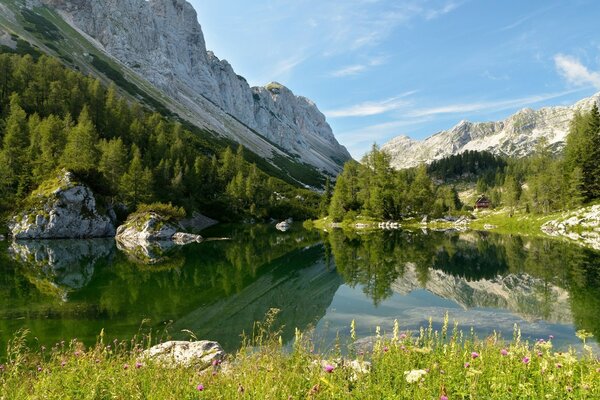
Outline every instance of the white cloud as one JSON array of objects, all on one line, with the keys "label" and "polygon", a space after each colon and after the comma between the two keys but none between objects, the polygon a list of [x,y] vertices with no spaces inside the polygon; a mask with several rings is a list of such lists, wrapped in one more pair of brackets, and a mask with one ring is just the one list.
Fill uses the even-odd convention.
[{"label": "white cloud", "polygon": [[293,71],[296,67],[305,61],[307,57],[304,53],[300,52],[278,62],[275,66],[270,72],[271,79],[280,79],[288,77]]},{"label": "white cloud", "polygon": [[424,13],[427,20],[431,20],[437,18],[450,12],[457,8],[461,5],[461,3],[453,2],[449,2],[442,7],[438,9],[432,9],[428,10]]},{"label": "white cloud", "polygon": [[556,98],[575,92],[575,89],[562,92],[530,96],[521,98],[492,101],[486,101],[470,103],[459,103],[427,108],[418,109],[410,111],[406,114],[409,117],[419,117],[432,116],[444,114],[461,114],[484,111],[499,111],[514,108],[518,108]]},{"label": "white cloud", "polygon": [[365,65],[353,65],[345,67],[344,67],[331,73],[331,76],[336,77],[344,77],[357,75],[367,70],[367,66]]},{"label": "white cloud", "polygon": [[372,67],[383,65],[389,57],[384,56],[380,56],[371,59],[368,63],[364,64],[358,64],[346,66],[332,72],[330,76],[337,77],[341,77],[354,76],[362,73]]},{"label": "white cloud", "polygon": [[387,112],[399,109],[411,103],[403,98],[417,92],[415,91],[410,91],[398,96],[378,101],[370,101],[361,103],[347,107],[334,110],[329,110],[324,112],[328,118],[353,117],[363,117],[383,114]]},{"label": "white cloud", "polygon": [[557,54],[554,58],[556,68],[561,75],[570,83],[579,86],[593,86],[598,89],[600,89],[600,72],[595,71],[591,71],[577,59],[571,56],[561,54]]}]

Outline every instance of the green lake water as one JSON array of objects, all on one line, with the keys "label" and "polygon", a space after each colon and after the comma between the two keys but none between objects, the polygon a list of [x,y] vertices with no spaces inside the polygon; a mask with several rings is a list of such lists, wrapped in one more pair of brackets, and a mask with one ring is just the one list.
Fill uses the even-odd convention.
[{"label": "green lake water", "polygon": [[348,337],[351,320],[356,320],[358,337],[374,336],[376,326],[389,333],[396,318],[402,330],[416,330],[430,319],[435,327],[441,326],[445,312],[467,332],[472,328],[481,337],[498,330],[506,338],[512,338],[514,325],[518,324],[523,336],[532,340],[553,335],[558,346],[577,344],[576,331],[583,328],[600,338],[600,253],[558,241],[474,232],[460,233],[390,231],[347,235],[340,231],[326,233],[305,230],[298,225],[283,234],[270,225],[224,226],[202,232],[207,237],[230,237],[228,241],[208,241],[179,248],[122,250],[111,239],[62,241],[0,242],[0,355],[17,330],[27,327],[31,338],[45,345],[76,338],[92,345],[103,328],[107,338],[129,339],[138,333],[152,333],[155,338],[188,339],[190,330],[197,338],[217,340],[230,352],[239,347],[242,332],[251,333],[255,321],[262,320],[270,308],[280,308],[278,322],[284,325],[282,337],[287,344],[293,339],[295,328],[313,331],[314,339],[323,348],[330,346],[338,335]]}]

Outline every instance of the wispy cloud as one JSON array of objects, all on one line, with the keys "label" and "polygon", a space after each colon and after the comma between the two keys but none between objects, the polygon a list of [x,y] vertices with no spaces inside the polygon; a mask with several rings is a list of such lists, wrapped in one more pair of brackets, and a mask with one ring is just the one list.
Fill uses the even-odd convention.
[{"label": "wispy cloud", "polygon": [[459,7],[462,3],[458,2],[453,2],[451,1],[442,6],[441,8],[433,9],[426,10],[425,15],[425,19],[430,20],[437,18],[446,14],[450,12]]},{"label": "wispy cloud", "polygon": [[487,101],[468,103],[459,103],[451,104],[435,107],[418,109],[406,112],[406,116],[411,117],[418,117],[433,116],[445,114],[462,114],[486,111],[491,111],[495,112],[513,108],[517,108],[526,106],[557,98],[576,92],[578,90],[567,90],[567,91],[510,99],[494,101]]},{"label": "wispy cloud", "polygon": [[305,61],[309,57],[303,52],[299,52],[293,55],[278,62],[270,72],[270,76],[272,76],[272,79],[280,79],[288,77],[293,71],[296,67]]},{"label": "wispy cloud", "polygon": [[325,115],[330,118],[353,117],[363,117],[383,114],[406,106],[411,103],[405,98],[415,93],[417,91],[410,91],[394,97],[378,101],[370,101],[361,103],[347,107],[334,110],[325,111]]},{"label": "wispy cloud", "polygon": [[347,66],[332,72],[330,76],[337,77],[344,77],[357,75],[367,70],[367,65],[356,64],[358,65],[353,65]]},{"label": "wispy cloud", "polygon": [[600,89],[600,72],[595,71],[591,71],[577,59],[571,56],[561,54],[557,54],[554,58],[555,65],[560,75],[570,83],[579,86],[593,86],[598,89]]},{"label": "wispy cloud", "polygon": [[357,64],[346,66],[332,72],[330,76],[337,77],[345,77],[358,75],[364,72],[373,67],[379,66],[385,63],[388,57],[377,57],[370,60],[369,62],[361,64]]}]

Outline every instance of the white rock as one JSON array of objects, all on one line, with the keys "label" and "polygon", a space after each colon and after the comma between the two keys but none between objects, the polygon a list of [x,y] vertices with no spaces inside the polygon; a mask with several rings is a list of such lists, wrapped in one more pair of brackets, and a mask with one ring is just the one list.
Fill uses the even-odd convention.
[{"label": "white rock", "polygon": [[503,121],[474,123],[466,121],[462,121],[449,130],[439,132],[422,141],[414,140],[406,136],[398,136],[382,146],[382,150],[390,154],[392,166],[398,169],[413,167],[422,163],[426,163],[469,150],[482,151],[489,151],[495,154],[517,157],[527,156],[532,153],[541,138],[546,138],[554,151],[559,151],[564,147],[571,120],[577,111],[589,110],[595,102],[600,105],[600,93],[582,100],[570,107],[547,107],[539,110],[523,109]]},{"label": "white rock", "polygon": [[169,341],[152,347],[145,351],[144,355],[150,358],[156,359],[158,361],[169,367],[184,366],[194,366],[202,368],[206,368],[210,366],[214,360],[223,360],[227,354],[218,343],[213,341],[197,341],[193,342],[183,341]]},{"label": "white rock", "polygon": [[34,208],[12,218],[9,222],[9,228],[14,239],[50,239],[112,237],[115,233],[115,229],[112,221],[108,216],[100,213],[96,206],[96,201],[91,189],[75,180],[74,176],[69,172],[63,171],[56,182],[57,187],[48,194],[37,195],[36,201],[38,205]]},{"label": "white rock", "polygon": [[286,220],[287,221],[278,222],[280,223],[276,224],[276,229],[282,232],[286,232],[287,231],[291,228],[291,224]]},{"label": "white rock", "polygon": [[203,237],[199,235],[182,232],[177,232],[171,238],[174,243],[180,245],[184,245],[192,243],[199,243],[203,241]]}]

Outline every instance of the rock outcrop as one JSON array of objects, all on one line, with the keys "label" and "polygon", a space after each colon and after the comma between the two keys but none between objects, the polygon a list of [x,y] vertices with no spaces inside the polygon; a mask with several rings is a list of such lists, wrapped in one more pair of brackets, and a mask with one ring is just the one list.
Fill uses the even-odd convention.
[{"label": "rock outcrop", "polygon": [[546,222],[542,227],[542,231],[551,236],[562,237],[574,242],[585,247],[589,247],[600,251],[600,204],[589,207],[574,211],[568,212],[558,219]]},{"label": "rock outcrop", "polygon": [[168,367],[175,367],[179,366],[192,367],[203,369],[210,367],[214,361],[220,362],[225,358],[226,354],[218,342],[210,341],[197,341],[193,342],[183,341],[170,341],[153,346],[145,351],[144,355],[157,361]]},{"label": "rock outcrop", "polygon": [[202,236],[178,231],[181,227],[179,223],[172,218],[161,214],[157,212],[149,211],[151,212],[139,212],[131,214],[123,225],[119,226],[116,233],[117,247],[122,251],[126,253],[137,261],[146,264],[156,264],[166,260],[165,254],[177,245],[186,245],[192,243],[199,243],[203,241]]},{"label": "rock outcrop", "polygon": [[195,123],[210,130],[230,137],[262,156],[270,158],[281,149],[300,161],[333,174],[340,172],[343,163],[351,157],[346,149],[337,142],[325,117],[309,99],[295,95],[286,87],[278,83],[271,83],[263,87],[250,87],[246,80],[237,74],[226,60],[221,60],[206,48],[205,40],[194,9],[187,1],[179,0],[41,0],[44,4],[59,11],[65,20],[90,40],[95,46],[112,56],[130,71],[146,80],[187,110]]},{"label": "rock outcrop", "polygon": [[449,130],[439,132],[422,141],[412,139],[406,136],[398,136],[381,147],[392,156],[391,165],[398,169],[413,167],[422,163],[428,163],[452,155],[459,154],[467,150],[478,151],[488,151],[498,155],[521,157],[531,154],[535,149],[536,145],[542,138],[546,138],[555,152],[561,151],[564,146],[570,123],[576,112],[590,110],[594,103],[600,105],[600,92],[592,97],[584,99],[571,106],[548,107],[537,110],[523,109],[503,121],[475,123],[463,120]]},{"label": "rock outcrop", "polygon": [[39,188],[30,195],[29,203],[34,204],[30,209],[15,216],[9,221],[9,228],[14,239],[59,239],[113,237],[115,233],[114,223],[107,212],[102,212],[99,208],[93,193],[89,187],[77,181],[74,175],[67,171],[62,171],[60,175],[55,179],[44,182]]}]

